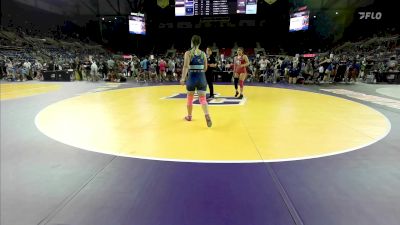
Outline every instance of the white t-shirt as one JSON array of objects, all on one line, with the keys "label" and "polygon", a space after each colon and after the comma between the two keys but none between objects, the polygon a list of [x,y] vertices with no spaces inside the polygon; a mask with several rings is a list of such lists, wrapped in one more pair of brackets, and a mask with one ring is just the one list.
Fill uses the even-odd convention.
[{"label": "white t-shirt", "polygon": [[259,62],[260,66],[260,70],[266,70],[269,62],[267,59],[261,59]]},{"label": "white t-shirt", "polygon": [[170,70],[171,68],[171,70],[175,69],[175,62],[171,60],[168,62],[168,66]]},{"label": "white t-shirt", "polygon": [[42,70],[43,68],[42,64],[40,62],[36,62],[38,63],[35,63],[35,66],[37,70]]},{"label": "white t-shirt", "polygon": [[31,63],[30,62],[25,62],[23,65],[26,69],[30,69],[31,67]]},{"label": "white t-shirt", "polygon": [[113,69],[113,68],[115,64],[115,62],[111,59],[107,61],[107,64],[109,69]]},{"label": "white t-shirt", "polygon": [[91,70],[90,74],[93,75],[97,75],[98,71],[98,68],[95,62],[93,62],[91,66]]}]

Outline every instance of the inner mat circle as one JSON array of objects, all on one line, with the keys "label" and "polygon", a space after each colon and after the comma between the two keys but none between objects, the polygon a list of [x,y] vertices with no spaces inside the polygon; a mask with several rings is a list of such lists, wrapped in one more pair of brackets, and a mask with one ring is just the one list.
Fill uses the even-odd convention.
[{"label": "inner mat circle", "polygon": [[[213,121],[213,128],[208,128],[200,105],[194,105],[193,121],[188,122],[183,119],[186,114],[186,99],[177,97],[164,98],[168,96],[178,96],[186,91],[183,86],[155,86],[151,87],[132,88],[86,94],[61,101],[51,105],[40,112],[36,118],[36,126],[46,135],[63,143],[83,149],[108,154],[139,158],[173,161],[206,162],[257,162],[297,160],[332,155],[358,149],[373,143],[386,136],[390,129],[390,123],[382,114],[365,105],[337,97],[309,92],[286,89],[246,86],[244,94],[245,98],[240,104],[210,104],[209,110]],[[234,93],[233,86],[222,85],[214,87],[219,96],[213,103],[227,102]]]}]

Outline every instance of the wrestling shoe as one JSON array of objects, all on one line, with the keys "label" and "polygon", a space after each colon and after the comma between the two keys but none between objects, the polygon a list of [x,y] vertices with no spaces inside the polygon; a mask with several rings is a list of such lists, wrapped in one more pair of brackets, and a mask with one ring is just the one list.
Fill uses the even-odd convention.
[{"label": "wrestling shoe", "polygon": [[212,122],[210,117],[207,113],[207,115],[205,115],[206,123],[207,121],[207,126],[210,127],[212,126]]}]

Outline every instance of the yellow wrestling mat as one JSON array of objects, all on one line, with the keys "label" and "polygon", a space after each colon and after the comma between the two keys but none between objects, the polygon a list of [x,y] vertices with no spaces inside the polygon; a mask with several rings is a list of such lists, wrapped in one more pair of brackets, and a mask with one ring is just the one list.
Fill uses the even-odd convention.
[{"label": "yellow wrestling mat", "polygon": [[0,84],[0,100],[5,100],[19,98],[31,96],[45,93],[57,90],[59,90],[61,86],[57,84],[18,84],[13,83],[9,84]]},{"label": "yellow wrestling mat", "polygon": [[[286,89],[245,86],[245,100],[239,101],[221,97],[213,102],[210,111],[213,122],[213,128],[207,128],[203,113],[199,105],[194,105],[193,121],[187,122],[183,118],[186,114],[186,100],[174,94],[186,92],[184,86],[155,86],[151,87],[132,88],[86,94],[58,102],[42,110],[36,117],[36,125],[46,135],[63,143],[87,150],[115,155],[140,158],[174,161],[205,162],[259,162],[292,160],[312,158],[337,154],[361,148],[382,139],[390,131],[390,123],[382,114],[367,106],[341,98],[308,92]],[[216,92],[223,96],[232,96],[234,91],[232,86],[215,86]],[[175,96],[166,100],[165,96]]]}]

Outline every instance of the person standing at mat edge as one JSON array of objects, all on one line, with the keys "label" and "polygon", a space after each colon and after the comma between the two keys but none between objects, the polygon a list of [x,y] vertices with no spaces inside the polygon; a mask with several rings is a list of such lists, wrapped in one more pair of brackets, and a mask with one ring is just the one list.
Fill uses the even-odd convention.
[{"label": "person standing at mat edge", "polygon": [[190,121],[192,120],[193,100],[196,89],[199,97],[199,101],[202,107],[208,127],[212,127],[212,122],[209,113],[208,108],[208,104],[206,98],[206,94],[207,84],[205,75],[205,71],[207,68],[207,58],[205,53],[199,49],[201,43],[201,39],[199,35],[194,35],[191,40],[191,49],[185,52],[184,57],[184,62],[182,76],[180,82],[183,86],[188,73],[188,78],[186,82],[187,96],[187,110],[188,114],[185,118],[185,120]]},{"label": "person standing at mat edge", "polygon": [[214,94],[214,86],[213,88],[214,77],[213,72],[214,70],[217,66],[215,58],[212,54],[212,51],[210,47],[207,47],[206,51],[207,55],[207,64],[206,77],[210,93],[209,98],[209,99],[213,99],[215,97]]},{"label": "person standing at mat edge", "polygon": [[[244,82],[247,76],[247,72],[246,67],[249,66],[249,62],[248,58],[243,52],[243,48],[239,47],[237,51],[237,55],[234,60],[234,81],[235,91],[236,89],[235,97],[237,97],[241,100],[243,98],[243,94]],[[239,82],[240,90],[240,94],[239,96],[238,88],[238,84]]]}]

